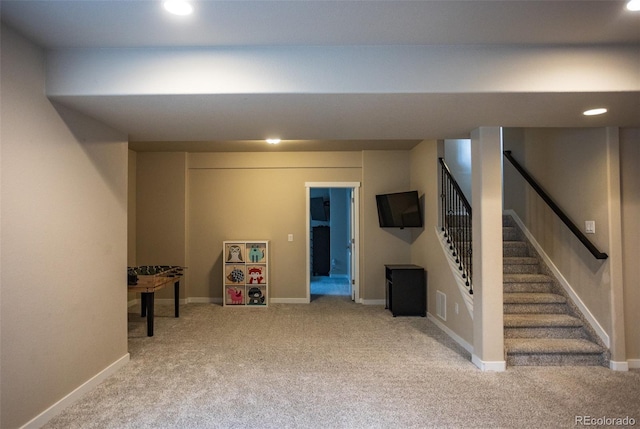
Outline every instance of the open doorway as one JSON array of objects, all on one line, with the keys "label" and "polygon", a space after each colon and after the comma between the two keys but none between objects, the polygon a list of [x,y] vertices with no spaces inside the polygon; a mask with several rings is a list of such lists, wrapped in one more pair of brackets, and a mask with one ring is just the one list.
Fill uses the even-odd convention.
[{"label": "open doorway", "polygon": [[357,302],[359,301],[358,250],[359,229],[358,218],[359,182],[310,182],[306,184],[307,220],[307,302],[325,295],[346,296]]},{"label": "open doorway", "polygon": [[310,188],[310,268],[311,273],[310,286],[311,301],[322,295],[343,296],[351,296],[351,286],[349,273],[350,241],[350,210],[351,188]]}]

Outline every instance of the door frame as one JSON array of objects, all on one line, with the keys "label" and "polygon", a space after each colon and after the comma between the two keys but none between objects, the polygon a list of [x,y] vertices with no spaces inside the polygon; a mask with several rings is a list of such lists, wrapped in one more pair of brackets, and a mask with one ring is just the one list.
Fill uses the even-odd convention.
[{"label": "door frame", "polygon": [[353,213],[351,214],[354,239],[352,246],[352,258],[354,262],[351,268],[353,280],[352,289],[352,295],[356,303],[360,303],[360,272],[359,268],[360,264],[359,260],[360,250],[360,182],[305,182],[306,228],[306,264],[305,268],[306,278],[306,302],[310,304],[311,300],[310,285],[311,287],[311,275],[310,271],[311,257],[310,251],[311,241],[311,231],[310,227],[311,223],[310,212],[310,188],[348,188],[352,190],[352,197],[354,201],[352,205],[353,209]]}]

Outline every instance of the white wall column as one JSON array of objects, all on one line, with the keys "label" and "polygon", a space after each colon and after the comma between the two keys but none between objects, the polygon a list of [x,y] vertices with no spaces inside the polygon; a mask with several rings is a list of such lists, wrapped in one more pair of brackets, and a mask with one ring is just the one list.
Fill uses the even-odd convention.
[{"label": "white wall column", "polygon": [[611,369],[623,371],[628,371],[628,364],[626,356],[626,351],[623,297],[624,293],[622,235],[621,187],[620,176],[620,157],[619,128],[609,126],[606,130],[608,187],[609,239],[608,247],[611,290],[610,306],[611,310],[611,328],[610,337],[611,341],[610,348],[611,355],[610,364]]},{"label": "white wall column", "polygon": [[474,352],[472,358],[474,364],[483,370],[503,371],[507,368],[504,353],[503,316],[502,211],[502,135],[500,127],[482,127],[472,131],[471,137],[473,217],[472,221],[473,257],[474,315]]}]

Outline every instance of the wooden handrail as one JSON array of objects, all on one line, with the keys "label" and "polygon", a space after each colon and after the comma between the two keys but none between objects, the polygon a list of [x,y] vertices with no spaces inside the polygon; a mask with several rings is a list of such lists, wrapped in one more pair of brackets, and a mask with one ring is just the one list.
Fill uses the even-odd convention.
[{"label": "wooden handrail", "polygon": [[589,251],[597,259],[601,260],[609,258],[607,254],[599,251],[595,246],[570,219],[542,188],[535,180],[515,159],[511,154],[511,151],[503,151],[505,156],[523,177],[554,212]]},{"label": "wooden handrail", "polygon": [[464,205],[470,216],[472,211],[471,206],[464,194],[462,190],[452,174],[448,166],[444,160],[444,158],[440,157],[439,160],[441,166],[444,170],[450,179],[452,184],[459,195]]}]

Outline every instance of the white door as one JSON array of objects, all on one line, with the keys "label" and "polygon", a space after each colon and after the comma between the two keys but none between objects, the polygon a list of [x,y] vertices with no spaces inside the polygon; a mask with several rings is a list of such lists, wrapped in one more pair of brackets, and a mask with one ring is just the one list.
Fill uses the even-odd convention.
[{"label": "white door", "polygon": [[355,199],[353,189],[351,189],[348,196],[350,200],[349,211],[349,215],[350,219],[349,224],[349,240],[347,244],[348,252],[348,260],[349,264],[348,269],[348,274],[350,285],[351,297],[354,302],[356,300],[355,279],[355,258],[356,252],[354,252],[355,234]]}]

